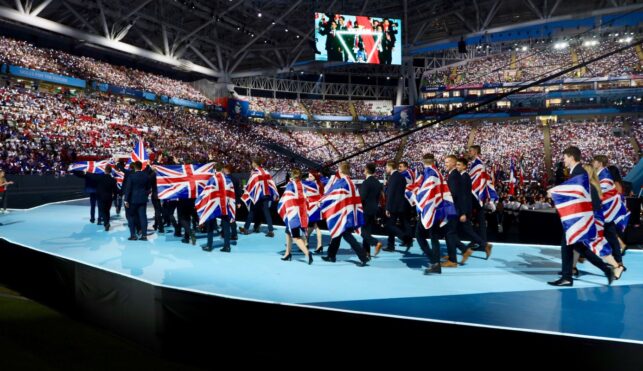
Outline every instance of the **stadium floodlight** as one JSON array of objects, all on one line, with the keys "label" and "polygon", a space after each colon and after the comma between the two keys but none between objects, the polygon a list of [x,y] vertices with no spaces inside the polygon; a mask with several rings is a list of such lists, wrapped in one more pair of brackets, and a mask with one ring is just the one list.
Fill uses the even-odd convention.
[{"label": "stadium floodlight", "polygon": [[567,48],[569,45],[569,43],[565,41],[561,42],[558,42],[554,44],[554,49],[558,49],[558,50]]},{"label": "stadium floodlight", "polygon": [[626,38],[622,38],[617,41],[620,43],[629,43],[634,39],[631,37],[624,37]]},{"label": "stadium floodlight", "polygon": [[597,45],[600,43],[596,40],[586,40],[583,42],[583,46],[586,47],[592,47]]},{"label": "stadium floodlight", "polygon": [[521,52],[522,50],[523,52],[528,50],[528,47],[526,46],[522,46],[521,48]]}]

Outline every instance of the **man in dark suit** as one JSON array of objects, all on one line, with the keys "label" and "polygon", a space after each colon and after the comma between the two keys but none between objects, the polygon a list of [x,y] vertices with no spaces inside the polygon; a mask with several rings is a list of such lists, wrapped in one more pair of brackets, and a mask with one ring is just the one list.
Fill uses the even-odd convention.
[{"label": "man in dark suit", "polygon": [[[133,162],[134,173],[129,174],[125,187],[124,193],[125,207],[130,209],[131,217],[129,222],[130,236],[129,240],[137,240],[147,241],[147,222],[146,209],[149,195],[151,188],[149,175],[141,171],[142,165],[140,161]],[[136,232],[136,221],[137,219],[140,227],[141,236],[137,239]]]},{"label": "man in dark suit", "polygon": [[[387,218],[386,229],[388,233],[388,242],[387,247],[383,250],[391,252],[395,250],[395,238],[396,236],[402,240],[404,246],[409,247],[412,245],[412,238],[409,231],[410,229],[408,217],[408,212],[409,204],[405,197],[406,179],[397,170],[397,163],[394,161],[388,161],[386,165],[386,171],[389,176],[386,188],[386,214]],[[398,220],[402,228],[397,226]]]},{"label": "man in dark suit", "polygon": [[362,229],[363,247],[367,255],[370,256],[370,245],[375,244],[375,255],[377,255],[382,247],[382,243],[372,236],[373,230],[376,224],[376,216],[383,187],[382,183],[375,178],[374,174],[376,170],[376,167],[374,163],[368,163],[364,169],[365,180],[363,182],[360,187],[360,195],[363,207],[365,224]]},{"label": "man in dark suit", "polygon": [[[485,249],[487,259],[490,258],[492,246],[474,230],[471,222],[473,209],[474,199],[472,192],[472,182],[467,170],[468,162],[466,158],[458,158],[456,164],[456,168],[461,175],[462,183],[461,196],[463,200],[464,211],[466,216],[464,222],[460,220],[458,224],[459,231],[472,242]],[[464,264],[473,252],[473,248],[467,248],[459,241],[459,247],[464,250],[461,264]]]},{"label": "man in dark suit", "polygon": [[98,174],[82,172],[74,172],[75,174],[88,180],[94,185],[95,189],[96,199],[98,204],[99,218],[102,219],[104,225],[105,231],[109,231],[110,227],[110,211],[112,202],[117,196],[118,190],[116,180],[111,176],[112,168],[111,164],[105,167],[105,174]]},{"label": "man in dark suit", "polygon": [[[568,246],[564,235],[561,246],[562,272],[562,277],[555,281],[548,282],[548,284],[555,286],[573,286],[572,270],[573,266],[573,252],[576,251],[604,273],[608,281],[608,286],[613,281],[614,275],[612,267],[608,265],[588,248],[584,243],[576,243]],[[567,148],[563,152],[564,165],[570,170],[570,178],[582,175],[588,175],[580,162],[581,158],[581,152],[579,148],[572,146]],[[601,211],[601,202],[600,197],[596,189],[590,183],[590,189],[593,211]]]},{"label": "man in dark suit", "polygon": [[458,222],[466,222],[467,209],[471,207],[466,205],[466,200],[463,196],[463,191],[462,178],[460,174],[456,169],[457,159],[455,155],[450,155],[445,158],[445,167],[448,175],[447,180],[448,187],[453,199],[457,215],[457,219],[448,219],[445,227],[445,237],[448,253],[448,260],[441,264],[441,268],[453,268],[457,267],[456,249],[460,248],[463,253],[468,250],[458,245],[459,240],[457,234],[457,226]]},{"label": "man in dark suit", "polygon": [[[236,203],[236,208],[239,209],[242,204],[241,197],[243,194],[243,189],[240,181],[238,177],[231,173],[233,169],[232,166],[228,164],[223,167],[223,171],[226,176],[230,177],[234,187]],[[231,232],[231,241],[238,241],[238,234],[236,220],[230,224]]]},{"label": "man in dark suit", "polygon": [[[84,192],[89,195],[90,203],[90,223],[95,223],[96,205],[97,200],[96,193],[96,185],[93,179],[85,177],[85,183]],[[99,211],[98,224],[102,223],[101,222],[101,217]],[[79,173],[75,174],[80,176]]]},{"label": "man in dark suit", "polygon": [[159,233],[164,233],[163,209],[162,208],[161,202],[158,196],[157,183],[157,175],[155,171],[152,166],[146,166],[145,171],[148,175],[150,179],[151,192],[151,196],[152,204],[154,208],[154,220],[153,229],[159,231]]}]

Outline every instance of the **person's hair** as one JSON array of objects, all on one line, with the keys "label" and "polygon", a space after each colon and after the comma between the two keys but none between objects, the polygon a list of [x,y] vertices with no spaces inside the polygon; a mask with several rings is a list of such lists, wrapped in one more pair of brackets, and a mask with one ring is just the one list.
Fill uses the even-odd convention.
[{"label": "person's hair", "polygon": [[622,182],[622,177],[620,171],[617,166],[613,165],[611,165],[607,167],[607,168],[611,175],[614,182]]},{"label": "person's hair", "polygon": [[463,164],[465,166],[469,165],[468,164],[468,160],[466,159],[467,158],[461,157],[457,159],[457,162],[459,162]]},{"label": "person's hair", "polygon": [[112,171],[112,165],[109,164],[105,166],[105,174],[110,174]]},{"label": "person's hair", "polygon": [[215,169],[217,172],[221,172],[222,171],[224,167],[222,163],[216,163],[215,165]]},{"label": "person's hair", "polygon": [[224,170],[229,172],[231,173],[233,172],[233,168],[232,165],[228,164],[226,164],[223,168]]},{"label": "person's hair", "polygon": [[589,178],[590,184],[597,190],[598,194],[602,197],[602,192],[596,170],[590,165],[586,164],[582,167],[587,171]]},{"label": "person's hair", "polygon": [[481,154],[481,147],[478,145],[472,145],[468,148],[475,150],[477,155]]},{"label": "person's hair", "polygon": [[139,161],[135,161],[133,164],[135,170],[141,170],[142,168],[142,163]]},{"label": "person's hair", "polygon": [[297,168],[293,168],[291,171],[291,178],[299,180],[301,179],[302,174],[301,170]]},{"label": "person's hair", "polygon": [[263,162],[263,159],[260,157],[254,157],[252,160],[253,163],[259,166],[262,166]]},{"label": "person's hair", "polygon": [[339,172],[345,175],[349,175],[350,173],[350,166],[349,162],[343,162],[339,164],[338,168]]},{"label": "person's hair", "polygon": [[603,167],[607,167],[609,162],[608,157],[604,155],[595,155],[593,158],[593,160],[600,163]]},{"label": "person's hair", "polygon": [[402,165],[407,168],[409,167],[409,163],[406,161],[402,161],[397,165]]},{"label": "person's hair", "polygon": [[375,163],[368,163],[365,165],[365,169],[367,173],[371,175],[375,173],[376,169],[376,167]]},{"label": "person's hair", "polygon": [[422,160],[425,165],[433,165],[435,162],[435,157],[434,155],[430,153],[427,153],[423,155]]},{"label": "person's hair", "polygon": [[563,154],[574,158],[575,161],[578,162],[581,160],[581,152],[579,148],[574,146],[569,146],[571,147],[567,147],[563,152]]},{"label": "person's hair", "polygon": [[397,167],[397,163],[393,160],[388,160],[390,161],[387,161],[386,165],[387,167],[391,167],[395,169]]},{"label": "person's hair", "polygon": [[447,159],[452,159],[456,161],[457,161],[457,157],[454,155],[449,155],[445,157],[445,161]]}]

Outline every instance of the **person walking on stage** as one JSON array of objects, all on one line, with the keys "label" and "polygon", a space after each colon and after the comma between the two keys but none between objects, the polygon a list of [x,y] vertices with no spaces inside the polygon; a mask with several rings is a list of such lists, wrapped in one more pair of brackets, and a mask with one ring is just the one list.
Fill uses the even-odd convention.
[{"label": "person walking on stage", "polygon": [[285,224],[286,240],[286,248],[285,255],[280,259],[285,261],[292,259],[291,251],[293,241],[305,255],[308,264],[312,264],[313,260],[312,254],[308,249],[303,239],[306,237],[306,233],[308,226],[308,201],[301,178],[301,171],[295,168],[291,172],[291,179],[280,199],[278,205],[278,211]]},{"label": "person walking on stage", "polygon": [[261,167],[263,160],[259,158],[255,158],[252,162],[253,170],[241,200],[248,206],[248,216],[243,228],[241,229],[241,233],[246,234],[250,234],[249,230],[251,222],[255,221],[254,232],[258,233],[260,228],[259,217],[259,212],[261,211],[268,226],[268,230],[267,237],[274,237],[274,233],[270,211],[271,202],[279,200],[279,196],[277,188],[270,174]]},{"label": "person walking on stage", "polygon": [[[406,179],[403,175],[399,173],[396,161],[388,161],[386,165],[386,171],[389,176],[386,187],[386,206],[385,211],[387,219],[386,228],[388,235],[388,242],[387,247],[383,250],[391,252],[395,250],[395,239],[397,236],[408,250],[412,244],[412,238],[410,235],[410,227],[408,215],[409,213],[409,204],[405,197],[406,184]],[[397,226],[399,220],[401,228]]]},{"label": "person walking on stage", "polygon": [[109,231],[110,227],[110,212],[112,203],[118,195],[118,189],[116,180],[112,176],[112,165],[105,165],[105,174],[101,174],[82,172],[75,172],[77,175],[86,179],[90,179],[95,186],[97,203],[99,216],[103,222],[105,231]]},{"label": "person walking on stage", "polygon": [[0,213],[5,214],[7,213],[7,191],[8,185],[14,184],[14,182],[12,181],[8,181],[5,177],[5,171],[2,169],[0,169],[0,196],[2,200],[0,205],[1,205]]},{"label": "person walking on stage", "polygon": [[382,183],[375,178],[374,174],[377,166],[373,163],[367,163],[364,169],[365,178],[360,187],[360,195],[364,212],[364,226],[362,229],[363,249],[370,258],[370,246],[375,245],[375,251],[374,255],[378,254],[382,247],[382,243],[372,236],[374,228],[377,222],[377,214],[379,207],[379,202],[382,196],[383,188]]},{"label": "person walking on stage", "polygon": [[367,265],[369,259],[362,247],[353,236],[353,232],[364,225],[364,220],[362,206],[362,202],[357,187],[350,178],[350,166],[348,162],[344,162],[339,165],[339,172],[330,179],[325,189],[324,195],[321,201],[322,213],[327,222],[331,237],[331,240],[327,256],[322,256],[322,260],[335,263],[340,244],[342,238],[348,242],[360,260],[358,266],[362,267]]},{"label": "person walking on stage", "polygon": [[[243,189],[240,182],[239,178],[232,173],[233,169],[231,165],[228,164],[223,167],[223,171],[224,175],[230,179],[233,185],[235,194],[235,206],[238,210],[240,208],[242,203],[241,198],[243,194]],[[237,241],[238,239],[237,225],[236,219],[230,222],[231,234],[230,240]]]},{"label": "person walking on stage", "polygon": [[223,164],[216,164],[215,169],[216,171],[208,181],[196,200],[195,206],[199,219],[198,225],[203,226],[207,226],[207,244],[201,248],[205,251],[212,251],[213,247],[213,240],[216,218],[221,219],[221,234],[224,240],[224,245],[220,252],[230,252],[231,226],[231,222],[234,222],[236,215],[236,199],[234,187],[231,178],[226,175],[222,172],[223,168]]},{"label": "person walking on stage", "polygon": [[[148,175],[142,171],[142,164],[139,160],[133,163],[134,173],[130,174],[125,185],[124,195],[125,207],[130,210],[131,218],[129,222],[130,236],[129,240],[136,240],[147,241],[147,219],[146,210],[148,198],[151,188],[150,179]],[[137,237],[136,230],[136,220],[140,228],[140,237]]]}]

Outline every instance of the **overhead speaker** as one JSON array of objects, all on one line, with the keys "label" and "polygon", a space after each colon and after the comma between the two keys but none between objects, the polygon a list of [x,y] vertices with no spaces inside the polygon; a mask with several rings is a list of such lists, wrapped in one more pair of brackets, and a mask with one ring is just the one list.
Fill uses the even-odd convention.
[{"label": "overhead speaker", "polygon": [[458,43],[458,49],[459,53],[467,53],[466,46],[466,45],[465,41],[461,39]]}]

